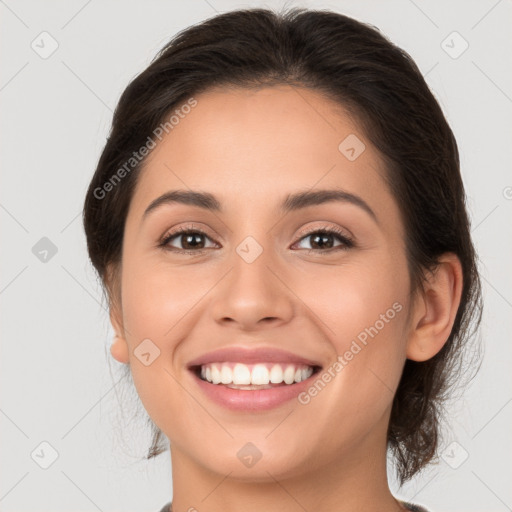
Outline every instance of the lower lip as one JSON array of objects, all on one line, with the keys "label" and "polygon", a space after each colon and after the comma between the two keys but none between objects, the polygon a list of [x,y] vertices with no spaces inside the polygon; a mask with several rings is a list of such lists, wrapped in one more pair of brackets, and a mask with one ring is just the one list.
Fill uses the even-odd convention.
[{"label": "lower lip", "polygon": [[207,397],[218,404],[231,410],[244,411],[260,411],[274,408],[296,398],[302,392],[310,386],[312,379],[316,376],[317,372],[313,373],[309,378],[301,382],[267,389],[253,390],[242,390],[229,388],[221,384],[213,384],[200,378],[192,371],[193,377]]}]

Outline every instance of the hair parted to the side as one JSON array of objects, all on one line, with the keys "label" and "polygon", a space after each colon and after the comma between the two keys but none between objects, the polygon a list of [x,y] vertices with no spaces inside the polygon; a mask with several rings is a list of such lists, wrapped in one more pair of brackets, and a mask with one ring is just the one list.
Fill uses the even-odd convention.
[{"label": "hair parted to the side", "polygon": [[[453,385],[469,368],[463,366],[463,355],[469,351],[469,342],[480,321],[482,308],[480,279],[477,270],[477,259],[471,238],[456,141],[439,105],[411,57],[372,26],[331,11],[295,8],[278,13],[265,9],[237,10],[218,15],[179,33],[162,49],[148,67],[129,84],[120,99],[114,114],[112,128],[86,195],[83,218],[90,258],[109,294],[112,305],[114,285],[109,278],[109,269],[120,269],[125,220],[143,160],[100,200],[95,193],[145,142],[171,111],[203,91],[220,87],[253,88],[284,84],[311,89],[334,101],[358,122],[364,135],[378,150],[386,163],[385,177],[400,208],[406,234],[406,247],[413,292],[421,289],[425,272],[435,269],[439,256],[447,252],[454,252],[462,262],[463,288],[461,301],[449,339],[437,356],[423,362],[407,361],[394,399],[388,431],[388,446],[393,453],[401,486],[435,458],[440,439],[440,429],[443,406]],[[152,423],[154,435],[148,458],[158,455],[165,449],[162,432]]]}]

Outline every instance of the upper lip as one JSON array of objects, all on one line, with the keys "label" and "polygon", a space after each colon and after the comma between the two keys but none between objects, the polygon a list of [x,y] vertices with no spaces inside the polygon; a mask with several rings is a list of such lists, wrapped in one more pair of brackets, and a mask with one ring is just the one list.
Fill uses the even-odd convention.
[{"label": "upper lip", "polygon": [[194,359],[188,363],[188,368],[204,365],[209,363],[229,361],[233,362],[250,363],[268,362],[297,364],[301,364],[311,366],[321,366],[321,364],[317,361],[306,358],[284,350],[271,347],[266,347],[250,348],[239,346],[230,346],[204,354]]}]

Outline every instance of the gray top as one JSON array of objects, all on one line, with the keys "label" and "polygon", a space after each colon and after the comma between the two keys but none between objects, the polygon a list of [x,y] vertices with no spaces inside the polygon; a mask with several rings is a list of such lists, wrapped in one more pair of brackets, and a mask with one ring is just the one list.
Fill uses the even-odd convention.
[{"label": "gray top", "polygon": [[[429,512],[426,508],[420,505],[398,500],[400,504],[401,504],[406,507],[406,508],[412,512]],[[159,511],[162,512],[172,512],[172,504],[173,503],[169,502]]]}]

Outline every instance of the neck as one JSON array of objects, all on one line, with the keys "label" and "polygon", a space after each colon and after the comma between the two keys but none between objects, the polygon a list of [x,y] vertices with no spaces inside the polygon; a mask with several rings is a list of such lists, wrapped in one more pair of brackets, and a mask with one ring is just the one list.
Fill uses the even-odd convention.
[{"label": "neck", "polygon": [[235,471],[228,471],[222,474],[200,464],[171,443],[173,487],[173,512],[182,512],[207,510],[211,512],[236,512],[240,510],[247,512],[295,512],[301,510],[320,512],[359,512],[363,510],[378,510],[382,512],[396,512],[404,510],[389,490],[387,478],[385,440],[368,434],[349,452],[341,450],[328,461],[315,462],[314,457],[305,461],[301,472],[287,473],[261,468],[256,478],[250,480],[234,477]]}]

